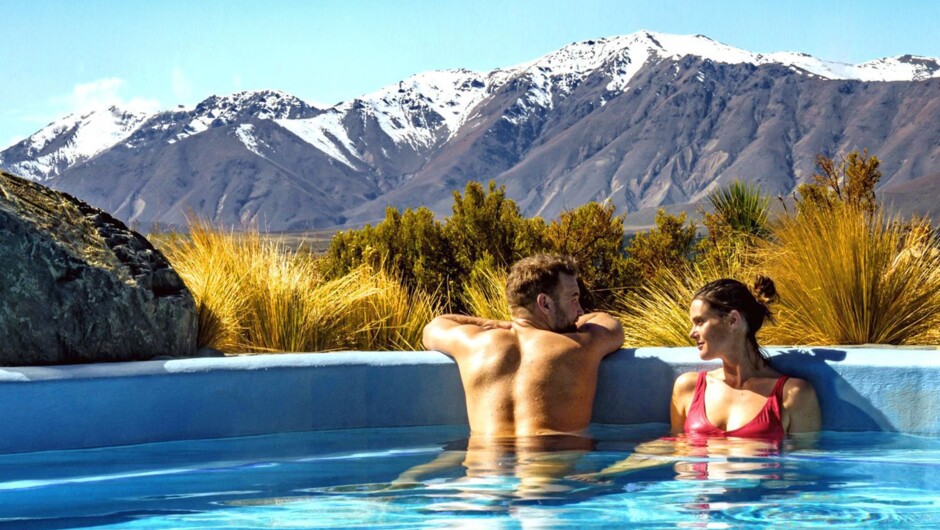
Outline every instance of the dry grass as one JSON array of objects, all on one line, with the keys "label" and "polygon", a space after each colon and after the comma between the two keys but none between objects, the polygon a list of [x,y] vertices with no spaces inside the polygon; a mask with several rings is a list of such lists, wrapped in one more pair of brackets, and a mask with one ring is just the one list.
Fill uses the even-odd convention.
[{"label": "dry grass", "polygon": [[771,341],[782,344],[937,344],[940,332],[940,252],[927,241],[907,235],[902,224],[877,213],[872,215],[852,207],[835,207],[826,211],[808,211],[783,219],[774,229],[774,238],[760,249],[764,267],[776,283],[781,300],[777,325],[767,332]]},{"label": "dry grass", "polygon": [[485,265],[481,262],[475,265],[468,282],[464,284],[463,299],[470,314],[484,318],[500,320],[509,320],[511,316],[508,305],[505,288],[508,274],[504,271],[493,266]]},{"label": "dry grass", "polygon": [[293,251],[277,240],[264,239],[257,233],[234,233],[215,230],[203,222],[191,222],[188,236],[163,236],[163,249],[195,297],[200,325],[198,343],[230,353],[330,351],[347,349],[380,350],[421,349],[421,330],[437,311],[436,303],[427,296],[411,296],[396,279],[383,272],[361,267],[336,280],[324,281],[318,274],[316,260],[306,253]]},{"label": "dry grass", "polygon": [[697,287],[693,278],[697,276],[695,269],[682,272],[670,270],[663,270],[656,280],[616,295],[612,314],[621,321],[624,331],[624,347],[659,346],[687,346],[693,344],[688,334],[690,328],[688,310],[694,292]]},{"label": "dry grass", "polygon": [[[729,276],[750,284],[757,272],[766,274],[775,280],[781,301],[774,306],[778,324],[764,326],[758,340],[772,344],[940,344],[940,252],[926,220],[904,226],[895,220],[841,206],[830,211],[805,211],[772,224],[770,237],[756,247],[735,245],[693,265],[664,272],[658,279],[617,295],[612,312],[624,325],[627,346],[690,346],[688,308],[695,290],[711,280]],[[316,258],[255,233],[227,233],[194,221],[187,236],[160,235],[156,239],[193,293],[199,313],[199,344],[230,353],[355,350],[421,350],[421,329],[441,308],[437,296],[411,294],[389,273],[364,266],[330,282],[318,275]],[[472,315],[497,319],[509,319],[505,290],[506,272],[493,267],[477,265],[461,296]]]},{"label": "dry grass", "polygon": [[749,286],[758,272],[770,276],[775,282],[781,301],[772,307],[777,325],[767,323],[757,337],[762,343],[802,345],[890,344],[895,345],[940,345],[940,254],[929,223],[923,220],[905,224],[877,213],[873,215],[857,208],[836,206],[829,209],[808,211],[784,218],[772,226],[770,236],[752,248],[739,247],[730,252],[714,253],[710,261],[703,261],[682,270],[670,270],[659,279],[617,296],[614,313],[624,324],[627,346],[689,346],[687,309],[696,289],[708,282],[723,277],[736,278]]},{"label": "dry grass", "polygon": [[[719,261],[705,261],[676,270],[664,271],[653,281],[619,294],[615,299],[615,307],[611,313],[621,321],[624,328],[625,347],[658,346],[684,346],[695,345],[688,335],[691,328],[689,317],[689,307],[695,292],[706,283],[722,278],[733,278],[750,285],[755,274],[751,254],[739,253],[735,259],[729,257]],[[763,328],[757,336],[761,341],[766,333]]]}]

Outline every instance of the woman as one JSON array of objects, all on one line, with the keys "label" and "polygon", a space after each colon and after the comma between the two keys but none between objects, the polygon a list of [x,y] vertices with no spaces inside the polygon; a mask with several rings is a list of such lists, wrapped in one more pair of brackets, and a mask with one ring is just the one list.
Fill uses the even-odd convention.
[{"label": "woman", "polygon": [[[742,283],[729,278],[711,282],[697,291],[690,306],[691,338],[696,342],[702,360],[722,360],[722,366],[712,371],[691,372],[681,375],[676,381],[671,402],[671,423],[674,434],[685,432],[685,437],[668,437],[639,445],[631,456],[596,473],[571,476],[575,480],[595,481],[626,472],[672,464],[683,478],[773,478],[776,472],[772,463],[721,459],[729,457],[760,457],[778,452],[780,440],[787,434],[819,431],[820,411],[814,388],[807,381],[782,375],[771,367],[756,339],[756,333],[771,315],[768,304],[776,298],[775,286],[769,278],[759,276],[754,286],[757,297]],[[690,456],[710,460],[684,463],[683,458]],[[751,440],[722,440],[725,438],[747,438]]]},{"label": "woman", "polygon": [[691,331],[690,336],[696,343],[702,360],[722,360],[722,366],[711,371],[685,373],[678,378],[674,387],[671,405],[671,424],[674,432],[685,432],[688,437],[733,437],[778,439],[787,434],[818,431],[821,423],[820,411],[814,388],[807,381],[782,375],[770,366],[766,354],[756,341],[756,333],[771,315],[768,305],[777,298],[773,281],[760,275],[754,285],[755,296],[743,283],[730,279],[722,279],[707,284],[697,291],[690,306]]}]

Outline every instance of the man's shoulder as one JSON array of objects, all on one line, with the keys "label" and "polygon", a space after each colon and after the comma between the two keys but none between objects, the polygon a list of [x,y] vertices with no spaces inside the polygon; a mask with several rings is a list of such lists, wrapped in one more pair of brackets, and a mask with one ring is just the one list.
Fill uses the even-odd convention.
[{"label": "man's shoulder", "polygon": [[495,328],[478,328],[467,334],[466,346],[470,353],[487,354],[495,354],[512,349],[517,349],[520,342],[520,336],[514,331],[509,329]]}]

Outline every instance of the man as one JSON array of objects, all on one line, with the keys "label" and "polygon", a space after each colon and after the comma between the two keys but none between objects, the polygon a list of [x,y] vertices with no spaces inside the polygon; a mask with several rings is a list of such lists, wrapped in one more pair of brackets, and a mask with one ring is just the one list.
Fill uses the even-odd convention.
[{"label": "man", "polygon": [[423,343],[428,349],[441,351],[457,361],[464,389],[472,437],[535,437],[544,435],[581,433],[589,424],[596,387],[598,367],[603,357],[619,349],[623,342],[623,332],[619,321],[605,313],[584,314],[580,304],[576,265],[573,259],[565,256],[539,255],[518,261],[513,267],[507,282],[507,296],[511,313],[511,321],[499,321],[459,315],[446,315],[435,318],[424,328]]}]

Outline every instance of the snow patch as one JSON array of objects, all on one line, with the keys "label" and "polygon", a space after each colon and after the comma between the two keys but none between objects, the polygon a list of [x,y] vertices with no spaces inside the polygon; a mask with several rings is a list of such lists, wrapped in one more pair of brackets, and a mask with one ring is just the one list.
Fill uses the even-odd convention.
[{"label": "snow patch", "polygon": [[342,124],[342,120],[350,107],[335,107],[329,111],[313,118],[298,120],[281,119],[274,122],[290,131],[328,156],[355,170],[359,170],[346,155],[347,153],[358,158],[358,154],[353,143],[347,135],[346,131]]},{"label": "snow patch", "polygon": [[258,155],[264,157],[264,156],[259,149],[260,144],[268,148],[268,146],[254,136],[254,125],[250,124],[241,124],[236,129],[235,134],[238,140],[249,149],[249,150]]},{"label": "snow patch", "polygon": [[688,55],[698,56],[718,63],[733,64],[747,63],[756,65],[781,64],[809,74],[831,79],[856,79],[866,81],[919,80],[940,76],[940,62],[933,58],[910,56],[881,59],[858,65],[822,60],[802,53],[782,52],[767,54],[755,53],[723,44],[702,35],[675,35],[643,31],[634,34],[576,42],[540,58],[503,70],[494,71],[490,76],[494,85],[520,74],[527,74],[550,97],[553,90],[563,94],[567,93],[589,75],[602,69],[611,79],[606,88],[612,92],[623,92],[632,78],[648,61],[677,60]]},{"label": "snow patch", "polygon": [[405,143],[417,147],[428,147],[435,144],[441,136],[451,138],[466,121],[471,111],[487,94],[489,84],[485,75],[467,70],[445,70],[420,73],[393,85],[388,86],[358,99],[363,105],[364,117],[374,117],[383,131],[397,144]]}]

